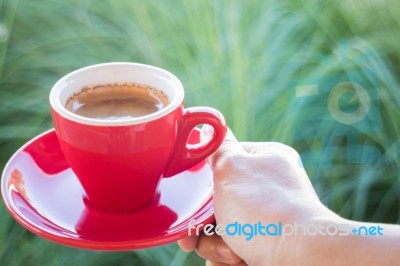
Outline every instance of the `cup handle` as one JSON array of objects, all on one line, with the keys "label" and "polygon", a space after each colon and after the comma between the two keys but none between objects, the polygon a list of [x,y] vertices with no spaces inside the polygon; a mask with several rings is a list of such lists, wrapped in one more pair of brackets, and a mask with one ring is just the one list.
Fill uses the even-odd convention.
[{"label": "cup handle", "polygon": [[[192,107],[184,110],[183,112],[182,123],[177,138],[177,144],[176,142],[174,153],[163,174],[164,177],[170,177],[188,169],[200,162],[204,160],[215,151],[220,146],[224,139],[227,131],[227,127],[223,115],[216,109],[208,107]],[[193,144],[188,146],[187,143],[190,133],[196,126],[202,124],[207,124],[214,128],[214,132],[210,140],[205,143]]]}]

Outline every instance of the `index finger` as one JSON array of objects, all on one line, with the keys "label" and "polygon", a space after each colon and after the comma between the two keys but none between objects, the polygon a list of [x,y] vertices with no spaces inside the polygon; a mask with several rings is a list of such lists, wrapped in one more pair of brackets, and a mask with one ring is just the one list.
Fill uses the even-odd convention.
[{"label": "index finger", "polygon": [[235,154],[241,154],[245,153],[245,151],[242,146],[237,140],[232,131],[228,128],[228,130],[224,140],[220,147],[208,158],[208,161],[210,165],[213,169],[217,167],[218,162],[223,158],[229,157]]}]

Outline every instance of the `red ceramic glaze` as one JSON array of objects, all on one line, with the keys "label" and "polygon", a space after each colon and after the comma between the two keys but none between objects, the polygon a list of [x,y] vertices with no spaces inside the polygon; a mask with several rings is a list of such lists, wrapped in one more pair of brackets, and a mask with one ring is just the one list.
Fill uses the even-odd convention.
[{"label": "red ceramic glaze", "polygon": [[[61,148],[69,165],[77,176],[86,193],[87,199],[92,205],[104,209],[116,211],[131,211],[143,207],[152,202],[155,198],[158,186],[163,177],[170,177],[188,169],[202,161],[215,151],[222,142],[226,133],[226,125],[222,114],[213,108],[207,107],[193,107],[185,109],[183,105],[184,93],[182,85],[176,77],[167,71],[150,66],[132,63],[106,63],[92,66],[75,71],[60,79],[53,87],[50,94],[50,102],[53,121]],[[90,86],[94,83],[107,84],[130,82],[135,82],[149,86],[156,87],[169,97],[170,103],[161,110],[146,116],[122,120],[107,120],[88,118],[76,115],[65,108],[65,103],[69,97],[86,86]],[[189,134],[199,124],[210,124],[214,129],[214,134],[208,142],[191,145],[187,145]]]},{"label": "red ceramic glaze", "polygon": [[[212,203],[212,171],[204,160],[191,169],[173,177],[161,180],[156,198],[147,207],[135,212],[119,212],[107,211],[94,207],[86,201],[85,193],[75,174],[68,165],[59,145],[55,132],[52,130],[39,136],[28,143],[15,153],[6,166],[3,173],[1,183],[1,189],[3,200],[7,209],[16,220],[31,232],[60,244],[79,248],[101,250],[127,250],[152,247],[172,242],[188,235],[188,223],[192,220],[196,221],[194,225],[202,223],[206,224],[214,221]],[[190,138],[191,143],[198,143],[198,131],[194,131]],[[95,169],[102,165],[93,165]]]},{"label": "red ceramic glaze", "polygon": [[[206,107],[190,108],[185,110],[181,106],[172,112],[159,119],[131,126],[115,126],[111,127],[87,125],[81,124],[67,119],[52,110],[53,120],[61,147],[67,161],[79,179],[86,192],[88,200],[94,205],[106,209],[124,211],[142,207],[151,202],[155,196],[158,185],[162,177],[169,177],[188,169],[207,158],[212,152],[216,150],[223,140],[226,130],[223,117],[211,109]],[[198,124],[211,124],[215,129],[214,137],[208,144],[187,147],[187,141],[190,133]],[[167,130],[173,128],[177,130]]]}]

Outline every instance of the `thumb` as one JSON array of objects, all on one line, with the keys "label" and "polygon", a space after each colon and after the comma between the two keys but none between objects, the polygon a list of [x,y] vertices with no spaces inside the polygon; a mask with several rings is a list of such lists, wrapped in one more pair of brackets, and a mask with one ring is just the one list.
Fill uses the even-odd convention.
[{"label": "thumb", "polygon": [[[218,165],[220,163],[225,159],[229,157],[237,154],[241,154],[245,153],[245,151],[241,145],[237,140],[232,131],[228,128],[227,133],[224,140],[218,149],[210,156],[209,155],[208,161],[212,169],[215,169]],[[201,130],[203,135],[208,135],[210,131],[210,129],[206,127],[207,128]]]}]

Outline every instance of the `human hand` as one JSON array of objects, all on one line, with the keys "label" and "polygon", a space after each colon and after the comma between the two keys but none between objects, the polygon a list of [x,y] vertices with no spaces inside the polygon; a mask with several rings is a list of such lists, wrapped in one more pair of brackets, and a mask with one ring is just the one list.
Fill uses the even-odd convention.
[{"label": "human hand", "polygon": [[[208,159],[214,174],[214,208],[216,223],[225,225],[235,222],[242,224],[256,224],[260,222],[291,224],[308,224],[320,218],[337,216],[323,205],[316,194],[295,150],[283,144],[270,142],[260,143],[238,143],[232,133],[228,132],[226,139],[219,149]],[[297,241],[297,236],[286,237],[256,236],[249,241],[243,236],[216,235],[208,236],[203,234],[199,236],[191,236],[177,242],[184,251],[196,250],[199,256],[207,260],[206,265],[210,266],[225,265],[292,265],[298,250],[302,249],[301,241]]]}]

